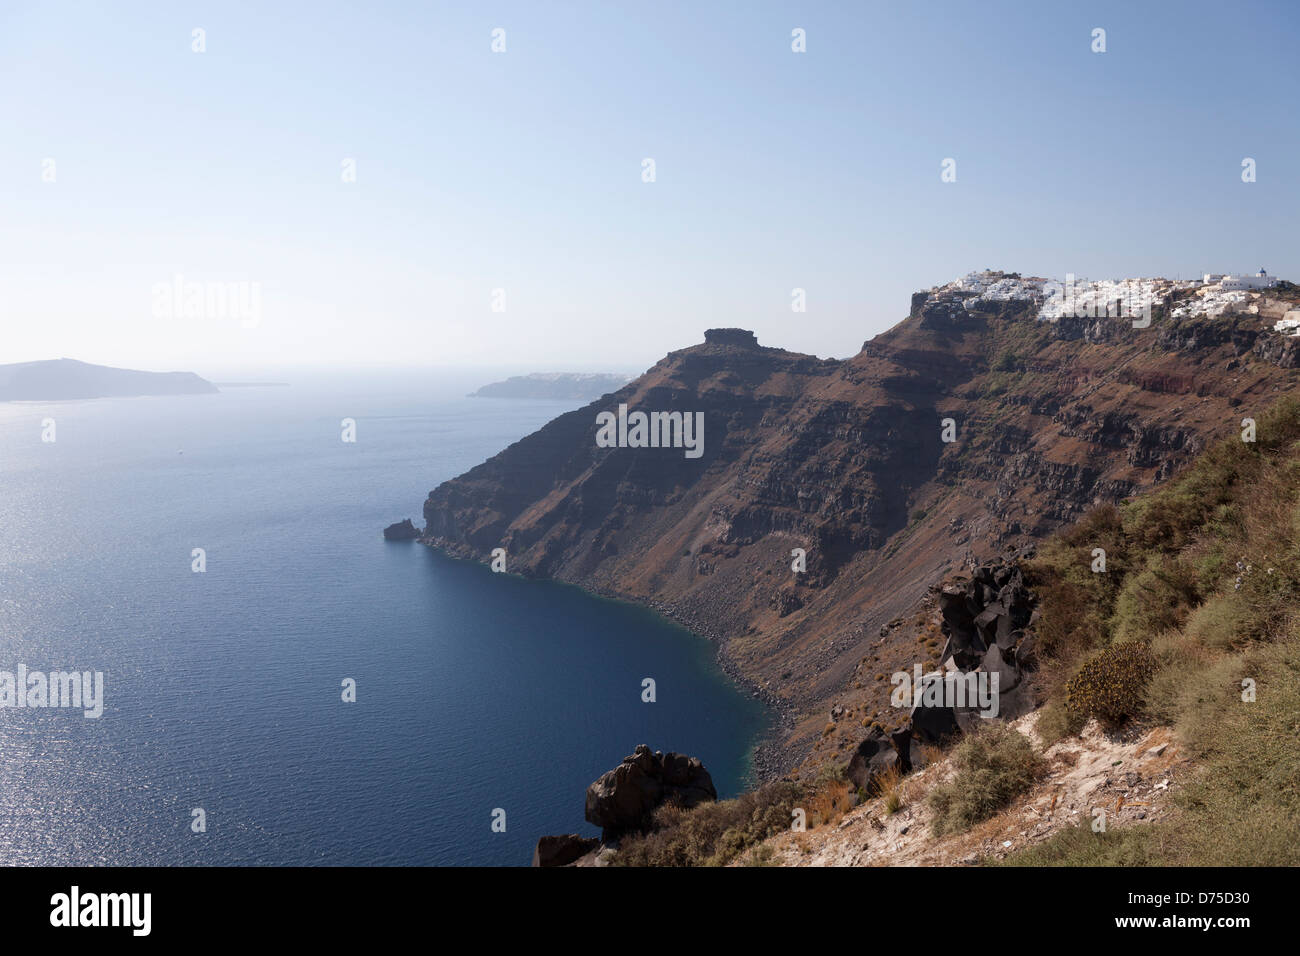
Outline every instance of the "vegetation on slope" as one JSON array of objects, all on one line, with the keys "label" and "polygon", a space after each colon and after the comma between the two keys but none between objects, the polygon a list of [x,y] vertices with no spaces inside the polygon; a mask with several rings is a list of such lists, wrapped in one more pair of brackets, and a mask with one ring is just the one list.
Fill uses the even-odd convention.
[{"label": "vegetation on slope", "polygon": [[[1040,601],[1040,680],[1047,699],[1036,728],[1046,744],[1076,733],[1094,716],[1109,730],[1123,730],[1128,723],[1173,725],[1195,769],[1175,795],[1175,812],[1157,821],[1093,832],[1089,820],[1008,857],[1007,865],[1300,865],[1300,643],[1300,403],[1285,398],[1258,422],[1256,441],[1229,440],[1210,448],[1183,474],[1145,496],[1098,509],[1046,542],[1025,569]],[[775,783],[753,794],[687,811],[664,807],[652,832],[625,840],[617,861],[626,865],[718,865],[742,858],[760,863],[773,858],[763,839],[789,829],[792,809],[806,807],[809,829],[833,824],[860,799],[840,778],[824,775],[815,786]],[[994,727],[954,748],[955,776],[931,792],[936,834],[960,832],[995,814],[1033,786],[1042,763],[1027,739],[1008,727]]]},{"label": "vegetation on slope", "polygon": [[722,866],[770,836],[790,828],[794,808],[807,805],[805,794],[817,805],[808,809],[809,826],[813,826],[848,806],[849,786],[841,781],[828,780],[815,793],[791,782],[774,782],[734,799],[702,804],[692,809],[684,809],[673,804],[664,804],[656,810],[652,829],[648,833],[628,835],[621,840],[614,863],[621,866]]},{"label": "vegetation on slope", "polygon": [[[1178,812],[1158,823],[1094,833],[1087,822],[1007,861],[1027,865],[1298,865],[1300,860],[1300,745],[1300,615],[1300,403],[1284,398],[1259,422],[1256,442],[1233,439],[1211,448],[1185,473],[1158,490],[1114,508],[1102,508],[1046,544],[1028,569],[1041,601],[1040,629],[1048,703],[1037,727],[1048,741],[1076,732],[1091,715],[1113,726],[1139,718],[1173,724],[1198,769],[1178,795]],[[1105,571],[1097,571],[1098,548],[1105,551]]]},{"label": "vegetation on slope", "polygon": [[936,836],[963,831],[991,817],[1017,797],[1029,790],[1044,769],[1045,763],[1028,738],[1005,724],[991,724],[977,733],[966,737],[953,749],[952,760],[957,772],[953,778],[935,787],[929,795],[929,802],[935,813],[932,828]]}]

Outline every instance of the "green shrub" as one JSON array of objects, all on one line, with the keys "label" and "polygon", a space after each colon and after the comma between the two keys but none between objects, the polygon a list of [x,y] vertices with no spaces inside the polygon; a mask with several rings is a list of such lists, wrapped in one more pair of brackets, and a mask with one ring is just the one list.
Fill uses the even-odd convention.
[{"label": "green shrub", "polygon": [[[1038,596],[1041,617],[1037,625],[1038,654],[1046,662],[1039,680],[1049,698],[1081,659],[1094,648],[1108,643],[1108,624],[1126,569],[1120,512],[1107,504],[1092,511],[1072,527],[1049,539],[1041,548],[1038,558],[1025,564],[1028,583]],[[1094,552],[1097,547],[1106,551],[1107,572],[1093,572]]]},{"label": "green shrub", "polygon": [[1244,606],[1235,594],[1213,596],[1191,613],[1184,627],[1184,633],[1197,646],[1222,650],[1240,645],[1252,629],[1250,609]]},{"label": "green shrub", "polygon": [[1145,643],[1133,641],[1113,645],[1100,651],[1084,662],[1074,677],[1065,685],[1065,707],[1078,719],[1096,718],[1104,724],[1113,727],[1142,712],[1146,688],[1156,666],[1150,650]]},{"label": "green shrub", "polygon": [[954,778],[934,788],[929,795],[929,803],[935,814],[933,829],[936,835],[963,831],[989,818],[1031,787],[1045,769],[1045,761],[1037,754],[1028,738],[1004,724],[993,724],[963,739],[953,752],[952,760],[957,770]]},{"label": "green shrub", "polygon": [[1035,727],[1035,731],[1045,747],[1049,747],[1056,742],[1079,733],[1083,728],[1086,722],[1067,708],[1061,698],[1053,696],[1040,709]]},{"label": "green shrub", "polygon": [[1158,554],[1151,557],[1146,568],[1137,574],[1128,576],[1119,594],[1111,624],[1111,632],[1115,641],[1144,640],[1159,632],[1180,626],[1191,608],[1200,603],[1199,583],[1196,568],[1180,558]]},{"label": "green shrub", "polygon": [[[1300,866],[1300,858],[1300,748],[1294,744],[1300,705],[1300,641],[1291,629],[1282,642],[1225,655],[1207,667],[1201,660],[1185,667],[1176,706],[1179,739],[1196,762],[1185,786],[1175,794],[1173,811],[1165,820],[1109,828],[1105,833],[1092,833],[1088,821],[1058,833],[1040,845],[1013,853],[1002,865],[1124,866]],[[1256,700],[1242,701],[1241,680],[1247,676],[1257,682]],[[1172,654],[1176,649],[1172,642],[1164,649]]]},{"label": "green shrub", "polygon": [[653,829],[648,833],[627,835],[621,841],[613,863],[622,866],[718,866],[726,864],[765,839],[791,827],[793,810],[804,796],[802,788],[791,782],[777,781],[735,799],[702,804],[689,810],[666,804],[655,811]]}]

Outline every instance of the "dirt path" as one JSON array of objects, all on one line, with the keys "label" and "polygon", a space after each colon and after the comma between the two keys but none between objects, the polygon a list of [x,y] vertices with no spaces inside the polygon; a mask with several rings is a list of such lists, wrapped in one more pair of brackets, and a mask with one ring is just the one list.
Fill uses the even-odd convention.
[{"label": "dirt path", "polygon": [[[773,864],[796,866],[974,865],[986,857],[1003,858],[1012,852],[1043,841],[1057,831],[1093,818],[1095,807],[1104,809],[1107,828],[1160,819],[1169,812],[1169,796],[1186,768],[1169,727],[1158,727],[1117,740],[1103,733],[1094,721],[1079,736],[1059,742],[1044,752],[1051,770],[1033,790],[991,819],[964,833],[937,839],[930,834],[932,815],[925,798],[930,790],[953,773],[947,758],[908,778],[900,786],[904,807],[892,815],[885,815],[882,798],[873,799],[848,812],[841,820],[803,833],[784,833],[763,844],[771,848]],[[1038,715],[1034,712],[1011,724],[1040,746],[1035,730]]]}]

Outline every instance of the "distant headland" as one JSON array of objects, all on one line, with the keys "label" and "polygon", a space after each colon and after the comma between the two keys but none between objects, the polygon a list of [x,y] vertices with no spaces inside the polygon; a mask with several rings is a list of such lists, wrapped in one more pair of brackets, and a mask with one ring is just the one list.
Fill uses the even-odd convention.
[{"label": "distant headland", "polygon": [[217,393],[218,387],[192,372],[148,372],[97,365],[66,358],[0,365],[0,401],[53,401],[110,397],[138,397]]},{"label": "distant headland", "polygon": [[483,386],[468,396],[492,398],[570,400],[591,401],[620,388],[630,380],[631,376],[605,373],[534,373],[526,375],[515,376]]}]

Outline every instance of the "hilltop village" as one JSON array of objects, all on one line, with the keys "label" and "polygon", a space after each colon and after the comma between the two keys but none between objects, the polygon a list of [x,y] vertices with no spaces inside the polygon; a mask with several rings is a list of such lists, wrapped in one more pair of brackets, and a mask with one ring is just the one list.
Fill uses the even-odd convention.
[{"label": "hilltop village", "polygon": [[1093,280],[1067,275],[1063,281],[992,270],[975,272],[928,291],[929,299],[959,298],[967,310],[976,311],[995,303],[1031,301],[1039,303],[1038,320],[1055,321],[1064,316],[1095,317],[1150,314],[1150,309],[1171,304],[1169,316],[1176,319],[1201,315],[1213,317],[1236,313],[1257,314],[1277,319],[1273,330],[1292,335],[1300,334],[1300,315],[1289,314],[1284,303],[1276,303],[1267,293],[1283,283],[1263,269],[1253,274],[1205,273],[1201,279],[1135,278]]}]

